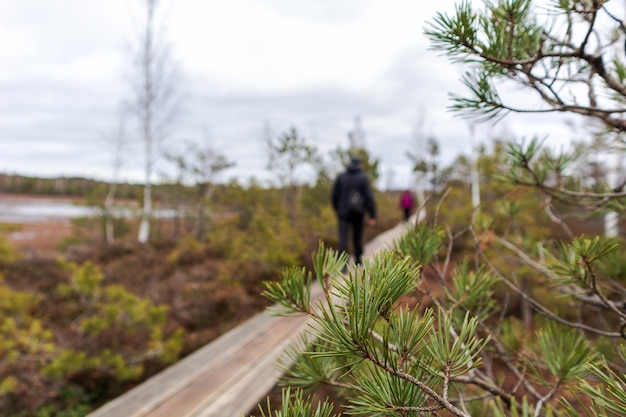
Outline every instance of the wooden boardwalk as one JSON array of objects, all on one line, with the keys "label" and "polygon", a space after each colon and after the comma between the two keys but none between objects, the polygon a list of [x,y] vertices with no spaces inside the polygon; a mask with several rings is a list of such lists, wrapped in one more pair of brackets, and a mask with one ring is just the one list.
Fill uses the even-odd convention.
[{"label": "wooden boardwalk", "polygon": [[[242,416],[260,402],[275,385],[280,375],[276,365],[277,360],[291,341],[308,325],[308,317],[275,317],[266,311],[257,315],[190,355],[171,366],[119,397],[91,413],[87,417],[238,417]],[[364,255],[369,256],[391,245],[407,229],[403,223],[378,236],[366,245]],[[314,295],[322,292],[318,285],[312,289]]]}]

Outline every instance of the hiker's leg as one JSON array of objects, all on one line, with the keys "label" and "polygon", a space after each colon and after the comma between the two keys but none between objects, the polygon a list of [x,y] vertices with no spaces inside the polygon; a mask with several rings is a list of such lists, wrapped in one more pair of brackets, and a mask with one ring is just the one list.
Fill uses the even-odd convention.
[{"label": "hiker's leg", "polygon": [[340,253],[344,252],[348,253],[348,236],[349,232],[350,222],[346,219],[338,218],[338,226],[339,224],[338,230],[339,236],[338,249]]},{"label": "hiker's leg", "polygon": [[355,254],[355,263],[360,265],[362,261],[363,249],[363,223],[364,219],[362,215],[358,216],[355,216],[352,223],[353,227],[353,239]]}]

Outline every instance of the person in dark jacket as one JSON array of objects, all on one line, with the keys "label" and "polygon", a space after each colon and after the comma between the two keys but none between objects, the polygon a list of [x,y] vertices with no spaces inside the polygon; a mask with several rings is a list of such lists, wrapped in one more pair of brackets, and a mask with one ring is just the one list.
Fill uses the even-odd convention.
[{"label": "person in dark jacket", "polygon": [[348,252],[348,237],[350,229],[352,229],[355,263],[359,265],[362,261],[363,249],[363,230],[365,215],[368,214],[368,224],[372,225],[376,224],[376,208],[372,190],[367,176],[361,166],[361,160],[357,157],[351,157],[350,162],[345,171],[338,175],[333,185],[331,198],[333,207],[338,217],[339,243],[339,251]]}]

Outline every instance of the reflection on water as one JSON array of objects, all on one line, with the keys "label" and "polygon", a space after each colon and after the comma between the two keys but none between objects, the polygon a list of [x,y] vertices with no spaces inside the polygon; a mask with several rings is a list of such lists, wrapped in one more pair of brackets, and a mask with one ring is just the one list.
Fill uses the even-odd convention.
[{"label": "reflection on water", "polygon": [[[53,199],[39,198],[12,198],[0,197],[0,222],[15,223],[35,223],[53,220],[64,220],[81,217],[90,217],[99,215],[101,212],[99,208],[87,206],[76,205],[70,201]],[[132,217],[139,214],[139,210],[127,208],[116,208],[112,211],[115,217]],[[169,209],[159,209],[155,211],[155,217],[164,218],[169,218],[174,217],[176,211]]]},{"label": "reflection on water", "polygon": [[97,210],[91,207],[72,205],[71,203],[55,202],[46,202],[11,204],[6,204],[0,200],[0,221],[5,222],[23,223],[36,222],[61,219],[67,219],[92,216],[97,214]]},{"label": "reflection on water", "polygon": [[28,223],[68,219],[79,217],[92,216],[97,214],[97,210],[91,207],[75,205],[70,201],[40,198],[10,198],[0,197],[0,222],[19,223]]}]

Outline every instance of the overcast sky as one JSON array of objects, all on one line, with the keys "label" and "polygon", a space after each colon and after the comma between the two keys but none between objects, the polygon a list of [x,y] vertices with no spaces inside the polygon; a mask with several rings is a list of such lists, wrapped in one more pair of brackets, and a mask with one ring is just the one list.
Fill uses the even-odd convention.
[{"label": "overcast sky", "polygon": [[[177,146],[183,139],[208,141],[237,165],[221,175],[224,180],[235,176],[244,182],[251,177],[266,178],[267,149],[264,139],[267,125],[275,137],[292,126],[324,152],[347,144],[347,136],[359,115],[370,154],[381,160],[381,186],[408,187],[410,180],[410,163],[404,153],[416,150],[415,132],[438,138],[445,160],[470,151],[468,122],[447,113],[448,93],[465,91],[458,80],[463,69],[432,52],[422,28],[439,11],[452,11],[455,1],[369,0],[162,0],[167,20],[163,34],[178,69],[176,88],[180,101],[177,114],[170,125],[166,146]],[[2,0],[0,23],[0,171],[28,175],[55,176],[84,176],[110,180],[113,171],[111,133],[117,126],[123,102],[133,98],[128,79],[132,69],[131,49],[141,24],[141,0]],[[140,181],[143,163],[135,130],[129,129],[130,144],[121,169],[121,179]],[[522,134],[546,131],[551,122],[531,124],[508,119],[500,128]],[[476,136],[480,141],[493,126],[478,126]],[[158,171],[167,170],[162,160]]]}]

